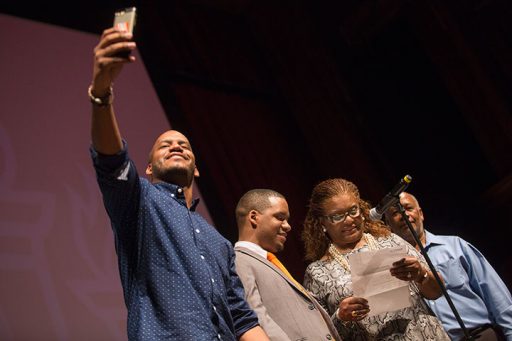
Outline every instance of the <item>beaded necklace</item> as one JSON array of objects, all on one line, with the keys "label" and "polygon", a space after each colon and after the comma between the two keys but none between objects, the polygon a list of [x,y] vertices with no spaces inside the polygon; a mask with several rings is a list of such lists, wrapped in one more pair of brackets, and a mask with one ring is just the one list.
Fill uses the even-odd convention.
[{"label": "beaded necklace", "polygon": [[[347,259],[345,255],[340,252],[333,243],[330,243],[328,250],[331,256],[348,272],[350,272],[350,267]],[[375,239],[371,234],[367,233],[363,233],[363,237],[362,237],[366,243],[370,251],[376,250],[379,248]]]}]

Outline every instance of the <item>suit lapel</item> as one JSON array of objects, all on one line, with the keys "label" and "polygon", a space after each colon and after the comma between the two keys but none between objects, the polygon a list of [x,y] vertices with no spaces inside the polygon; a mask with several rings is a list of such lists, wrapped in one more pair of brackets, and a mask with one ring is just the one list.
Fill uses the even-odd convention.
[{"label": "suit lapel", "polygon": [[285,280],[297,291],[304,297],[311,301],[310,296],[303,292],[304,288],[300,288],[285,274],[276,266],[268,260],[264,258],[250,250],[246,248],[240,247],[234,247],[235,251],[243,253],[249,256],[270,268],[278,274]]},{"label": "suit lapel", "polygon": [[302,289],[300,288],[292,281],[276,266],[265,258],[244,247],[234,247],[235,251],[246,255],[275,271],[279,275],[291,286],[303,297],[309,302],[315,305],[315,306],[320,312],[329,330],[334,337],[335,340],[342,340],[338,333],[331,320],[330,317],[320,304],[302,291]]}]

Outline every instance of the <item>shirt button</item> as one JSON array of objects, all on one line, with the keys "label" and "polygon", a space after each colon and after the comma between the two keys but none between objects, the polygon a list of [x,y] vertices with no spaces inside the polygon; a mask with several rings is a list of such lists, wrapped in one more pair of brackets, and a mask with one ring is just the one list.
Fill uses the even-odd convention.
[{"label": "shirt button", "polygon": [[205,260],[204,259],[206,258],[202,255],[200,255],[201,259]]},{"label": "shirt button", "polygon": [[332,338],[333,337],[329,334],[327,334],[326,337],[327,340],[331,340]]},{"label": "shirt button", "polygon": [[214,283],[215,283],[215,281],[212,277],[211,282]]},{"label": "shirt button", "polygon": [[217,337],[220,341],[221,339],[221,335],[219,334],[217,334]]},{"label": "shirt button", "polygon": [[215,306],[213,306],[213,309],[216,313],[217,310]]},{"label": "shirt button", "polygon": [[200,233],[200,230],[198,229],[195,230],[196,233]]}]

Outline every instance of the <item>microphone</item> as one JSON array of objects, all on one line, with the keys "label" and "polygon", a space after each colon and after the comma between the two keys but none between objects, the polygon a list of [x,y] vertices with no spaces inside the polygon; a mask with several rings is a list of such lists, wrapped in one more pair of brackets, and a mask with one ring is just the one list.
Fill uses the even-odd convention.
[{"label": "microphone", "polygon": [[369,218],[374,221],[381,220],[383,214],[388,208],[394,204],[399,201],[399,195],[408,187],[412,180],[412,177],[409,175],[405,175],[398,184],[393,187],[391,191],[387,194],[385,196],[379,203],[376,207],[372,208],[369,213]]}]

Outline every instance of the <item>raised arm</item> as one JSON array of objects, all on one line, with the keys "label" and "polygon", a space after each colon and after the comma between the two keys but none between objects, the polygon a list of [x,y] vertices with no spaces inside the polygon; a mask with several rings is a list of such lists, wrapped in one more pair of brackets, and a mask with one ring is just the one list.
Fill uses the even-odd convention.
[{"label": "raised arm", "polygon": [[135,50],[136,46],[130,39],[133,37],[129,34],[118,31],[113,28],[109,28],[104,31],[98,44],[94,49],[94,62],[92,82],[88,91],[92,102],[92,114],[91,133],[92,143],[95,150],[101,154],[112,155],[118,153],[122,148],[122,143],[121,134],[118,127],[112,103],[113,99],[112,89],[114,81],[121,71],[124,64],[134,62],[136,58],[130,55],[128,58],[115,57],[118,52]]}]

